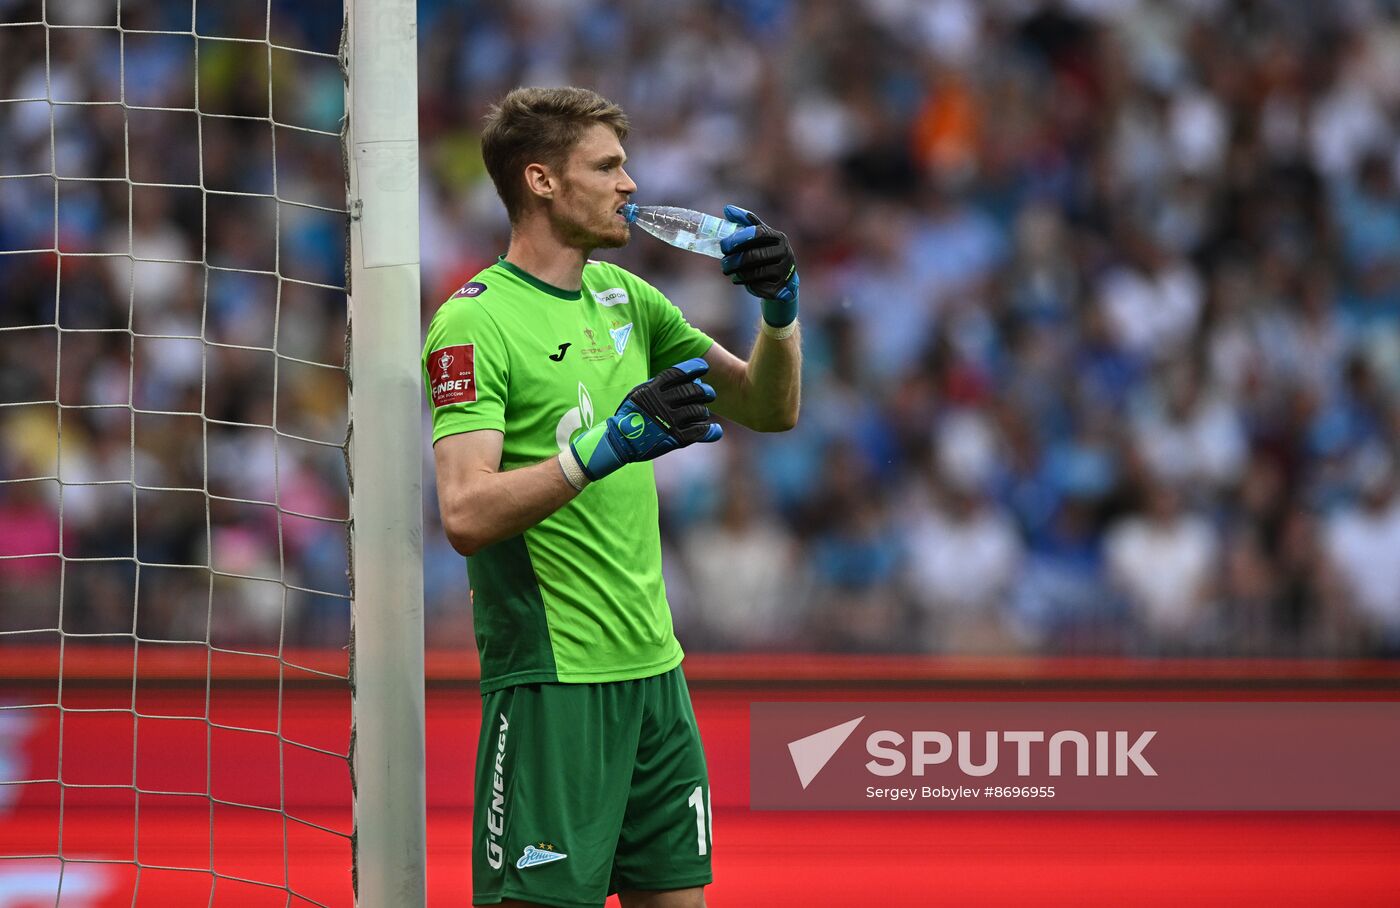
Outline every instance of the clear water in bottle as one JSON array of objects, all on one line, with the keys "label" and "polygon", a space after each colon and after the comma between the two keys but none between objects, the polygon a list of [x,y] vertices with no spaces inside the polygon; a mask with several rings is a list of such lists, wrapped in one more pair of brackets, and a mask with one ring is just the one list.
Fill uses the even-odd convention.
[{"label": "clear water in bottle", "polygon": [[654,236],[676,247],[721,259],[724,254],[720,248],[720,241],[742,226],[722,218],[689,209],[666,206],[641,206],[630,203],[622,207],[623,218]]}]

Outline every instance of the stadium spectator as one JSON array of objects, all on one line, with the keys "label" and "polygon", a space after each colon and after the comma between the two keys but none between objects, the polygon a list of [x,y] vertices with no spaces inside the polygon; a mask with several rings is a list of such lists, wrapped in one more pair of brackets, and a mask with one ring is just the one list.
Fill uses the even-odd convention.
[{"label": "stadium spectator", "polygon": [[950,415],[937,429],[935,499],[916,519],[909,531],[909,579],[914,597],[923,614],[925,648],[941,652],[1005,652],[1021,648],[1011,620],[1010,597],[1022,566],[1023,545],[1008,512],[986,496],[997,461],[997,439],[985,418],[970,412]]},{"label": "stadium spectator", "polygon": [[[801,640],[804,593],[798,546],[764,504],[761,491],[741,467],[728,474],[717,520],[698,523],[690,527],[681,538],[680,553],[692,588],[686,637],[697,647],[733,650],[789,647]],[[692,599],[696,591],[704,595],[700,602]]]},{"label": "stadium spectator", "polygon": [[1204,375],[1194,366],[1178,361],[1164,366],[1157,384],[1146,392],[1133,432],[1136,452],[1155,476],[1177,483],[1199,483],[1211,489],[1232,486],[1238,480],[1247,452],[1247,441],[1241,421],[1234,407],[1224,399],[1200,388]]},{"label": "stadium spectator", "polygon": [[1127,602],[1131,618],[1139,634],[1139,645],[1148,652],[1188,652],[1204,650],[1216,633],[1217,562],[1220,543],[1217,533],[1205,518],[1185,508],[1182,489],[1170,478],[1150,477],[1143,495],[1145,505],[1139,512],[1128,514],[1110,527],[1104,544],[1109,580]]},{"label": "stadium spectator", "polygon": [[1393,458],[1386,452],[1368,448],[1357,457],[1354,472],[1361,499],[1357,504],[1341,508],[1330,517],[1324,530],[1325,561],[1334,583],[1335,600],[1331,603],[1344,627],[1359,634],[1367,650],[1386,655],[1400,654],[1400,557],[1400,504]]}]

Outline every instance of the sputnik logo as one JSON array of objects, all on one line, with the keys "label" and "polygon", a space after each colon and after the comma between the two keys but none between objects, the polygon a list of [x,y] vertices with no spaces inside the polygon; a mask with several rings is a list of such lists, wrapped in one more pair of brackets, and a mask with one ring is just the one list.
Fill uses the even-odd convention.
[{"label": "sputnik logo", "polygon": [[787,746],[802,787],[805,791],[812,780],[816,777],[863,720],[866,716],[861,716],[836,726],[831,727],[791,742]]}]

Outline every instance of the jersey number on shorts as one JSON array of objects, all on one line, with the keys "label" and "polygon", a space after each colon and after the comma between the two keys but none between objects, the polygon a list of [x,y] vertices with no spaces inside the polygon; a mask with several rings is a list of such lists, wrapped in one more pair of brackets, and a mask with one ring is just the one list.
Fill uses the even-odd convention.
[{"label": "jersey number on shorts", "polygon": [[712,825],[712,809],[710,805],[709,790],[697,785],[687,802],[696,812],[697,839],[698,855],[702,856],[706,855],[713,840]]}]

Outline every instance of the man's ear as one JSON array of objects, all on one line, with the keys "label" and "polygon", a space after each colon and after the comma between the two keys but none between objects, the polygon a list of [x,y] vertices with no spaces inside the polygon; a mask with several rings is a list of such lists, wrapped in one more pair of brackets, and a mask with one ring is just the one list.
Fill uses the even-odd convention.
[{"label": "man's ear", "polygon": [[549,168],[541,163],[531,163],[525,169],[525,182],[529,191],[540,198],[552,199],[557,186],[557,180]]}]

